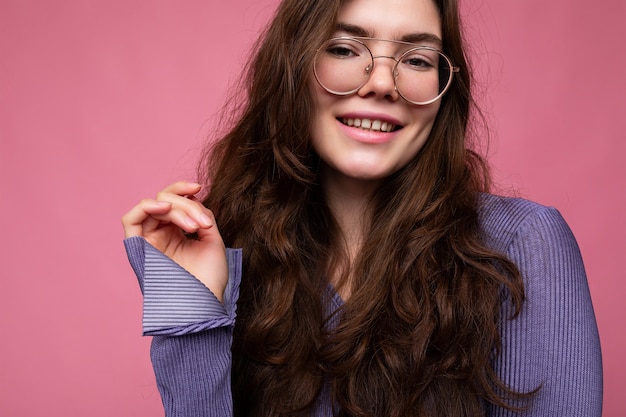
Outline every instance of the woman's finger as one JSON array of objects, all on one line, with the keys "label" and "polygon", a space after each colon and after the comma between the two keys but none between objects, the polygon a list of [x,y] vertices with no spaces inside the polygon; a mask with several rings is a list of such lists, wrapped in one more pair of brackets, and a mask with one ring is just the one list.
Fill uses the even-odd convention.
[{"label": "woman's finger", "polygon": [[211,228],[215,223],[212,213],[204,207],[194,195],[201,190],[201,185],[197,183],[180,181],[166,187],[157,194],[156,199],[145,199],[123,216],[122,221],[126,237],[137,236],[143,236],[154,231],[164,224],[171,223],[188,233],[194,233],[202,229]]},{"label": "woman's finger", "polygon": [[207,226],[199,228],[196,233],[197,233],[199,240],[204,241],[214,240],[215,238],[219,238],[220,244],[222,239],[218,229],[216,221],[214,215],[212,211],[202,206],[204,210],[202,215]]},{"label": "woman's finger", "polygon": [[186,198],[195,203],[194,208],[194,219],[203,227],[207,228],[211,227],[215,225],[215,218],[212,211],[205,207],[200,200],[199,200],[193,195]]},{"label": "woman's finger", "polygon": [[[208,228],[214,225],[215,222],[211,212],[203,206],[201,202],[193,195],[183,196],[163,190],[157,194],[157,201],[165,201],[172,204],[172,208],[171,215],[175,223],[188,232],[195,232],[199,228]],[[194,228],[194,230],[188,230],[189,227]],[[166,220],[162,218],[160,220]]]},{"label": "woman's finger", "polygon": [[189,196],[194,195],[200,191],[203,185],[194,182],[180,181],[175,183],[171,184],[162,190],[159,194],[164,193],[168,193],[175,194],[181,196]]},{"label": "woman's finger", "polygon": [[163,215],[169,212],[172,207],[172,203],[165,201],[160,201],[148,199],[144,199],[125,214],[122,218],[122,222],[126,238],[134,236],[143,236],[146,228],[151,230],[157,227],[160,220],[156,220],[153,216]]}]

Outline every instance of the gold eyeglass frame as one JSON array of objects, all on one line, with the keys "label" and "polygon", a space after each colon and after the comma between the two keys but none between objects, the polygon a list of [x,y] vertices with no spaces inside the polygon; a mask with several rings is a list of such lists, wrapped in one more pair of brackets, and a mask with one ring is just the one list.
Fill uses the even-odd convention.
[{"label": "gold eyeglass frame", "polygon": [[[431,46],[419,45],[414,43],[397,40],[392,40],[368,37],[339,36],[341,37],[334,37],[328,40],[316,50],[313,63],[313,67],[314,75],[318,84],[328,92],[335,95],[342,96],[347,96],[355,93],[364,86],[368,82],[375,65],[375,59],[382,58],[392,59],[395,63],[392,69],[392,75],[394,82],[394,90],[406,101],[412,104],[421,106],[431,104],[440,99],[447,92],[451,85],[454,77],[454,73],[460,72],[460,68],[453,65],[451,59],[440,50]],[[340,40],[354,41],[362,45],[369,53],[372,63],[364,68],[368,76],[364,83],[358,87],[348,92],[340,92],[334,91],[325,86],[320,80],[317,71],[317,65],[318,55],[325,45],[333,41],[342,41]],[[450,73],[449,78],[445,86],[439,94],[433,99],[423,102],[418,102],[407,99],[398,88],[397,83],[398,72],[397,68],[403,57],[417,50],[428,50],[437,53],[444,58],[450,68]],[[397,58],[393,56],[381,55],[374,56],[370,48],[367,46],[366,41],[380,41],[412,46],[413,47],[404,52]]]}]

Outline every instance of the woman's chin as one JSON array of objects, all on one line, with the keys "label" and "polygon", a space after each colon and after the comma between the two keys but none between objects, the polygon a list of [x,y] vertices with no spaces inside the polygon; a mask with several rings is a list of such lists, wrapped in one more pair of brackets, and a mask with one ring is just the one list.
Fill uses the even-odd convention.
[{"label": "woman's chin", "polygon": [[382,167],[380,164],[360,164],[356,165],[339,167],[329,170],[328,175],[329,179],[336,178],[337,180],[346,181],[362,182],[364,183],[381,181],[393,173],[393,170]]}]

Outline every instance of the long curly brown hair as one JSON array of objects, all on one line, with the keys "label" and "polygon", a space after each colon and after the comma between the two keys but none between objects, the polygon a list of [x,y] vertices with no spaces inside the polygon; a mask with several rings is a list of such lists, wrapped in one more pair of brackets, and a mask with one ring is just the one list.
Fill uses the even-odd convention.
[{"label": "long curly brown hair", "polygon": [[517,315],[523,301],[523,284],[515,265],[483,244],[478,221],[478,196],[489,189],[489,178],[485,163],[468,145],[468,125],[473,106],[470,87],[471,73],[465,56],[456,0],[435,0],[441,16],[445,52],[461,70],[443,100],[429,139],[415,159],[384,182],[370,200],[371,225],[352,267],[352,297],[331,317],[324,316],[330,300],[326,276],[347,257],[336,222],[324,198],[319,179],[319,159],[312,150],[309,128],[314,109],[309,85],[314,51],[333,33],[341,0],[284,0],[256,48],[240,90],[226,108],[232,129],[206,149],[201,175],[211,189],[203,203],[214,211],[226,245],[243,248],[244,266],[233,345],[232,389],[236,416],[306,416],[325,386],[338,416],[481,416],[486,402],[510,408],[510,400],[525,397],[507,388],[495,374],[491,364],[501,345],[497,326],[504,297],[511,297]]}]

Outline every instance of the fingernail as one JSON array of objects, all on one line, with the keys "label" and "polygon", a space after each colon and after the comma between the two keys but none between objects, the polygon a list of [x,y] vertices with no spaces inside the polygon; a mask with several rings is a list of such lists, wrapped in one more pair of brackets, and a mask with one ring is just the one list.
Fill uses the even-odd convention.
[{"label": "fingernail", "polygon": [[213,223],[212,222],[210,218],[210,217],[205,214],[202,214],[200,217],[201,224],[207,227],[212,226]]},{"label": "fingernail", "polygon": [[188,217],[186,218],[185,219],[185,224],[190,227],[195,228],[199,227],[199,225],[192,219]]},{"label": "fingernail", "polygon": [[163,207],[170,206],[171,204],[170,202],[162,201],[157,201],[154,203],[158,206]]}]

